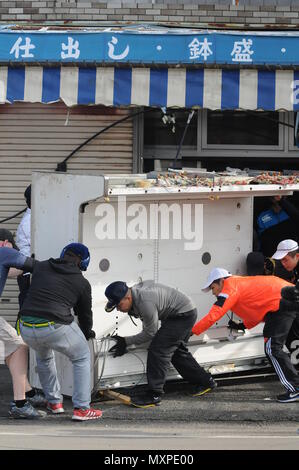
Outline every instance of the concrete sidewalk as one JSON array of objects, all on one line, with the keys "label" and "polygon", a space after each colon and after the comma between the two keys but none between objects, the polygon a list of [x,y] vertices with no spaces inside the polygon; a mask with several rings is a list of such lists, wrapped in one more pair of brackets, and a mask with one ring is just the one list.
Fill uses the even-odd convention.
[{"label": "concrete sidewalk", "polygon": [[[299,402],[284,404],[278,403],[275,399],[277,394],[283,393],[284,389],[275,377],[265,377],[261,376],[238,380],[218,380],[218,389],[201,397],[191,397],[188,384],[182,382],[176,383],[167,383],[166,390],[161,406],[145,409],[139,409],[122,404],[116,401],[97,401],[93,406],[103,410],[103,419],[109,422],[139,422],[143,420],[154,422],[214,422],[282,423],[299,423]],[[0,364],[0,421],[2,425],[17,421],[8,418],[9,403],[12,398],[12,387],[9,372],[6,366]],[[45,419],[36,421],[36,423],[45,423],[69,422],[72,415],[72,403],[70,398],[66,397],[64,403],[66,413],[59,416],[48,415]],[[126,390],[121,393],[136,394],[136,389]]]}]

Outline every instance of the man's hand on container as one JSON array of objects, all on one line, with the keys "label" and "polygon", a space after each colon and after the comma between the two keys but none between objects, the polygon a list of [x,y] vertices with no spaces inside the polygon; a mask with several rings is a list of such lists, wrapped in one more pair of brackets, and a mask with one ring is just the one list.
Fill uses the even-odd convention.
[{"label": "man's hand on container", "polygon": [[125,338],[117,335],[115,335],[110,338],[116,341],[116,344],[111,348],[110,348],[109,352],[113,353],[113,357],[119,357],[123,355],[127,352],[127,346],[125,340]]},{"label": "man's hand on container", "polygon": [[243,322],[238,323],[232,320],[229,320],[228,324],[228,328],[230,328],[232,330],[236,330],[236,331],[240,330],[244,332],[245,332],[245,326]]}]

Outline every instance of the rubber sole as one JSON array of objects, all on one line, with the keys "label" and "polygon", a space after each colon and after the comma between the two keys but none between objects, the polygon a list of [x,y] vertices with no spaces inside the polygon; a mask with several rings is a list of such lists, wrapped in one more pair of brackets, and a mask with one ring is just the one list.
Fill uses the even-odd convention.
[{"label": "rubber sole", "polygon": [[9,417],[10,419],[14,419],[16,420],[20,419],[25,420],[23,419],[32,420],[44,419],[47,415],[47,414],[48,413],[44,412],[38,416],[24,416],[17,415],[19,416],[13,415],[13,414],[9,412]]},{"label": "rubber sole", "polygon": [[292,399],[293,398],[286,400],[281,400],[277,399],[277,402],[282,403],[290,403],[294,402],[299,401],[299,397],[295,397]]},{"label": "rubber sole", "polygon": [[52,414],[61,414],[65,412],[66,411],[62,408],[59,408],[55,410],[51,410],[53,409],[47,407],[47,411],[51,413]]},{"label": "rubber sole", "polygon": [[213,390],[211,389],[213,388],[208,388],[204,390],[203,390],[200,392],[193,394],[191,395],[194,397],[201,396]]},{"label": "rubber sole", "polygon": [[143,409],[159,406],[162,404],[160,403],[155,404],[141,405],[135,404],[131,402],[131,406],[133,406],[137,408],[143,408]]},{"label": "rubber sole", "polygon": [[101,416],[93,417],[84,417],[72,416],[72,420],[75,421],[85,421],[101,419],[102,418],[102,414]]}]

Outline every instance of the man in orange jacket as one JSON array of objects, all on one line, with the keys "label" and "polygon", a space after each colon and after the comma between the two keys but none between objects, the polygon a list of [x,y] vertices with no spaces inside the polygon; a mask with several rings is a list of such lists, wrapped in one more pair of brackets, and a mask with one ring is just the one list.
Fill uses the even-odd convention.
[{"label": "man in orange jacket", "polygon": [[298,328],[299,322],[299,305],[297,297],[294,293],[295,287],[288,282],[275,276],[233,276],[226,270],[222,268],[214,268],[211,272],[205,285],[202,290],[206,292],[211,290],[217,299],[207,315],[195,324],[192,330],[193,334],[200,335],[222,317],[230,309],[244,321],[240,324],[231,323],[231,327],[240,329],[251,328],[262,322],[266,323],[263,332],[265,343],[265,353],[275,370],[282,385],[287,389],[287,393],[278,396],[277,401],[282,402],[299,401],[299,376],[287,353],[282,350],[289,334]]}]

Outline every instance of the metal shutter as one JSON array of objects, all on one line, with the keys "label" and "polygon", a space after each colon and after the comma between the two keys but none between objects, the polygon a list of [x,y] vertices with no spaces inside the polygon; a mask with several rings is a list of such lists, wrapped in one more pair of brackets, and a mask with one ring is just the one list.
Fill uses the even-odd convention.
[{"label": "metal shutter", "polygon": [[[57,163],[62,161],[66,157],[78,146],[90,137],[103,128],[127,115],[130,111],[113,108],[107,108],[100,106],[77,106],[69,109],[62,103],[46,105],[19,103],[11,105],[0,105],[0,220],[12,215],[25,207],[23,195],[25,189],[31,180],[31,172],[35,170],[55,170]],[[98,137],[73,156],[69,161],[67,167],[68,171],[79,173],[108,174],[131,173],[133,165],[133,128],[132,119],[116,126]],[[18,289],[16,280],[8,280],[0,301],[0,315],[14,325],[18,309]],[[0,224],[0,228],[7,228],[15,234],[21,216],[3,224]]]}]

